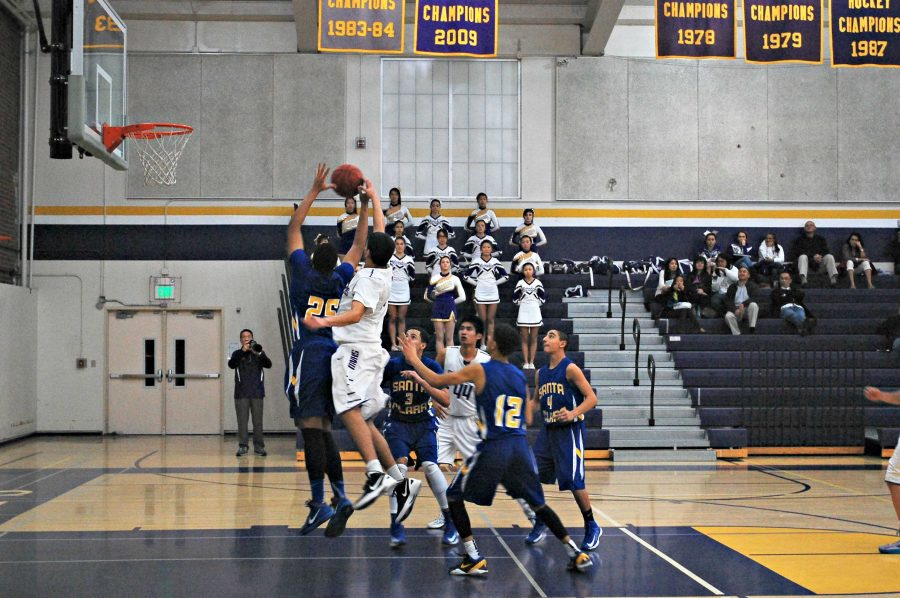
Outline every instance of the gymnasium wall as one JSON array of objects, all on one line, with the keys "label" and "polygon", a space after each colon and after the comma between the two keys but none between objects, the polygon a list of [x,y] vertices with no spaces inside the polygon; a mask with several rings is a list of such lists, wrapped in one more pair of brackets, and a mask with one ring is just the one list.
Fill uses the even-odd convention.
[{"label": "gymnasium wall", "polygon": [[[0,442],[34,433],[36,429],[37,373],[39,366],[36,359],[37,349],[38,293],[22,287],[0,284],[0,328],[4,334],[4,340],[0,345],[0,427]],[[48,374],[55,382],[57,393],[65,387],[65,379]]]}]

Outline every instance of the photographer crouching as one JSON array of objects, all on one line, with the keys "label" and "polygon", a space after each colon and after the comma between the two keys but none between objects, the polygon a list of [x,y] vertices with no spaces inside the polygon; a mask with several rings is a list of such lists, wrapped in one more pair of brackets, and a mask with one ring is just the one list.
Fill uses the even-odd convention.
[{"label": "photographer crouching", "polygon": [[241,348],[233,352],[228,362],[228,367],[235,370],[235,390],[234,394],[238,428],[239,444],[236,456],[241,457],[248,453],[248,417],[252,416],[254,453],[259,456],[267,456],[263,435],[263,401],[265,394],[263,368],[272,368],[272,361],[263,351],[262,346],[254,341],[252,330],[245,329],[240,332]]}]

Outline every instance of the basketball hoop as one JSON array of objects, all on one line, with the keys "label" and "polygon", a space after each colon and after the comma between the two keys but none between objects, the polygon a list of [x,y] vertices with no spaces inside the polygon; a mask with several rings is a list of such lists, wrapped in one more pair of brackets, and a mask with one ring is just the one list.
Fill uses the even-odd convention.
[{"label": "basketball hoop", "polygon": [[176,184],[176,173],[177,163],[193,131],[192,126],[170,123],[144,123],[122,127],[103,127],[104,144],[111,153],[126,137],[132,140],[132,146],[140,159],[144,172],[144,185],[153,184],[168,186]]}]

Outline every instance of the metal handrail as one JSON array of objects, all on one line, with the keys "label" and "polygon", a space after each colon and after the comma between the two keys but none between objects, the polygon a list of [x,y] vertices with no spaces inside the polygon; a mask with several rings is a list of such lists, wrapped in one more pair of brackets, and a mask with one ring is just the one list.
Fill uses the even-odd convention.
[{"label": "metal handrail", "polygon": [[612,299],[613,277],[613,271],[612,267],[613,263],[611,258],[607,257],[608,277],[608,306],[606,318],[611,319],[613,315],[612,312]]},{"label": "metal handrail", "polygon": [[647,369],[650,380],[650,415],[648,423],[649,426],[655,426],[654,402],[656,367],[655,360],[652,354],[649,354],[647,362]]},{"label": "metal handrail", "polygon": [[623,285],[619,290],[619,304],[622,312],[621,317],[621,332],[619,350],[625,350],[626,347],[625,342],[625,323],[627,300],[627,296]]},{"label": "metal handrail", "polygon": [[635,364],[633,384],[635,386],[640,386],[639,375],[639,360],[640,350],[641,328],[638,318],[633,319],[632,336],[635,342]]}]

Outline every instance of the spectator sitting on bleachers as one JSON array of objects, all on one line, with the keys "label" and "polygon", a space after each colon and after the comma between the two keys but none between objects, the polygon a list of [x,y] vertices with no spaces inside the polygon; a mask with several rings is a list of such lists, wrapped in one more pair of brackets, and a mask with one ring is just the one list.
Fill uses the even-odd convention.
[{"label": "spectator sitting on bleachers", "polygon": [[437,244],[437,232],[443,229],[449,238],[456,236],[448,219],[442,216],[441,211],[441,201],[435,198],[430,201],[430,214],[421,221],[417,229],[416,237],[425,240],[425,244],[423,250],[424,255],[432,251]]},{"label": "spectator sitting on bleachers", "polygon": [[860,234],[852,231],[842,249],[842,262],[846,268],[848,276],[850,288],[856,288],[855,281],[855,275],[861,273],[865,275],[868,288],[871,289],[875,287],[872,281],[873,267],[863,245]]},{"label": "spectator sitting on bleachers", "polygon": [[[692,303],[689,300],[689,294],[685,287],[685,276],[679,273],[674,278],[669,291],[666,296],[666,302],[661,317],[678,320],[678,324],[676,327],[676,332],[706,332],[701,326],[694,311]],[[690,330],[683,330],[682,322],[687,322],[690,326]]]},{"label": "spectator sitting on bleachers", "polygon": [[509,240],[509,245],[515,247],[519,247],[521,237],[528,236],[533,239],[533,250],[537,252],[537,248],[541,247],[547,244],[547,239],[540,227],[534,223],[534,210],[530,208],[526,208],[523,212],[523,223],[515,228]]},{"label": "spectator sitting on bleachers", "polygon": [[757,270],[760,275],[771,282],[775,282],[776,278],[785,267],[784,263],[785,259],[785,253],[782,247],[777,241],[775,233],[769,232],[759,247],[758,253],[759,261],[757,264]]},{"label": "spectator sitting on bleachers", "polygon": [[900,309],[897,314],[889,317],[878,325],[876,332],[886,337],[888,351],[893,351],[900,357]]},{"label": "spectator sitting on bleachers", "polygon": [[727,311],[726,298],[727,290],[738,281],[738,269],[731,265],[726,255],[720,254],[715,260],[715,269],[713,272],[711,285],[712,289],[711,308],[715,311],[717,316],[723,316]]},{"label": "spectator sitting on bleachers", "polygon": [[389,193],[390,203],[384,210],[386,232],[389,234],[396,222],[402,222],[406,226],[412,224],[412,218],[408,208],[402,205],[402,197],[399,189],[395,187],[390,189]]},{"label": "spectator sitting on bleachers", "polygon": [[697,256],[694,262],[694,269],[688,276],[686,281],[687,295],[688,299],[693,306],[694,310],[699,317],[703,310],[710,307],[712,295],[712,278],[707,270],[707,260],[702,256]]},{"label": "spectator sitting on bleachers", "polygon": [[476,197],[478,208],[472,211],[467,220],[464,226],[465,231],[473,233],[478,222],[485,222],[486,226],[486,233],[491,235],[495,233],[499,230],[499,222],[495,213],[487,207],[488,203],[488,196],[483,192],[479,192]]},{"label": "spectator sitting on bleachers", "polygon": [[889,251],[889,254],[892,258],[894,262],[894,275],[900,275],[900,229],[896,229],[894,238],[891,243]]},{"label": "spectator sitting on bleachers", "polygon": [[726,300],[727,312],[725,316],[725,320],[733,335],[741,335],[739,324],[745,318],[748,323],[748,332],[752,335],[755,331],[759,310],[758,304],[751,299],[758,290],[758,286],[750,280],[750,272],[748,267],[740,267],[738,271],[738,279],[737,283],[729,287],[726,293]]},{"label": "spectator sitting on bleachers", "polygon": [[433,247],[431,251],[427,252],[424,256],[426,263],[426,267],[430,274],[437,274],[439,270],[439,261],[444,257],[448,257],[451,263],[451,272],[456,274],[459,264],[459,257],[455,249],[448,245],[448,233],[444,230],[439,230],[436,234],[437,245]]},{"label": "spectator sitting on bleachers", "polygon": [[813,331],[815,320],[803,301],[804,293],[800,287],[793,283],[791,273],[784,271],[779,276],[779,280],[774,286],[771,292],[771,307],[774,317],[779,317],[795,327],[802,337]]},{"label": "spectator sitting on bleachers", "polygon": [[405,225],[403,221],[396,221],[392,228],[393,232],[392,241],[396,242],[397,239],[403,239],[405,248],[405,255],[414,258],[415,256],[411,241],[405,234]]},{"label": "spectator sitting on bleachers", "polygon": [[681,274],[679,262],[676,258],[668,258],[659,274],[658,281],[654,295],[654,305],[651,305],[651,313],[654,317],[658,318],[662,309],[666,304],[675,276]]},{"label": "spectator sitting on bleachers", "polygon": [[492,246],[492,256],[499,258],[502,252],[498,251],[498,245],[494,237],[488,234],[487,229],[487,223],[483,220],[478,220],[475,225],[475,234],[469,237],[464,246],[463,250],[464,258],[470,263],[478,258],[481,254],[481,246],[484,241],[489,241]]},{"label": "spectator sitting on bleachers", "polygon": [[792,249],[792,258],[796,264],[801,286],[805,287],[808,283],[808,270],[818,271],[821,265],[825,266],[832,288],[837,284],[837,271],[834,258],[829,250],[827,242],[822,236],[816,234],[816,224],[812,221],[807,221],[804,226],[804,234],[795,240]]},{"label": "spectator sitting on bleachers", "polygon": [[708,231],[710,230],[704,232],[704,243],[699,254],[707,259],[708,267],[711,274],[715,258],[723,251],[717,241],[717,231]]},{"label": "spectator sitting on bleachers", "polygon": [[755,248],[748,243],[748,234],[744,231],[738,231],[734,240],[729,247],[729,251],[731,262],[737,267],[746,266],[750,269],[753,265],[753,253]]},{"label": "spectator sitting on bleachers", "polygon": [[511,268],[513,272],[521,274],[523,266],[530,263],[534,268],[534,276],[540,276],[544,274],[544,270],[542,261],[539,255],[532,250],[532,238],[524,235],[521,239],[521,249],[512,259]]}]

